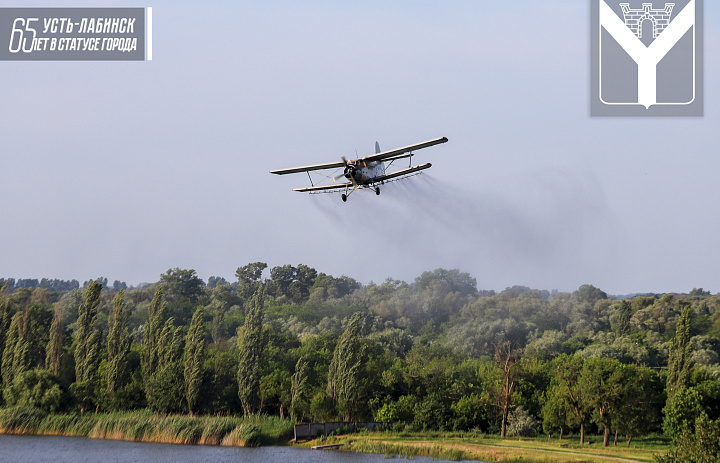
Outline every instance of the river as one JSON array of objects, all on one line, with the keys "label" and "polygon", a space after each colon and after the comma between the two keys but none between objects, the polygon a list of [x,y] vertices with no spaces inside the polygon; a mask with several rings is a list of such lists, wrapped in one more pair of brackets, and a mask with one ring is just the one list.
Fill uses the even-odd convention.
[{"label": "river", "polygon": [[[107,440],[78,437],[21,435],[0,435],[0,463],[187,463],[239,463],[270,463],[274,462],[291,463],[372,463],[387,462],[383,455],[363,454],[333,450],[313,450],[288,447],[265,447],[251,448],[192,445],[162,444]],[[414,461],[429,461],[429,459],[414,456]]]}]

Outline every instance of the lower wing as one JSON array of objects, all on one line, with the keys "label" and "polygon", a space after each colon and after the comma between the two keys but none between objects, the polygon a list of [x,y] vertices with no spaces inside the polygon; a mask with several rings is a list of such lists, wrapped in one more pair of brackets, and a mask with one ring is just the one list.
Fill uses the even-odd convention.
[{"label": "lower wing", "polygon": [[[357,185],[360,187],[364,187],[373,184],[383,182],[387,180],[411,174],[431,167],[430,163],[424,164],[400,170],[387,175],[382,176],[375,178],[365,184]],[[316,186],[292,189],[293,191],[304,192],[308,192],[337,189],[340,189],[353,186],[353,182],[346,182],[346,183],[330,185]]]},{"label": "lower wing", "polygon": [[431,163],[424,164],[400,170],[387,175],[382,176],[374,179],[372,183],[382,182],[390,179],[402,176],[411,174],[415,172],[423,170],[431,167]]},{"label": "lower wing", "polygon": [[350,181],[346,183],[332,185],[316,186],[302,188],[298,188],[291,190],[293,191],[304,192],[308,192],[326,190],[337,189],[349,187],[353,185]]}]

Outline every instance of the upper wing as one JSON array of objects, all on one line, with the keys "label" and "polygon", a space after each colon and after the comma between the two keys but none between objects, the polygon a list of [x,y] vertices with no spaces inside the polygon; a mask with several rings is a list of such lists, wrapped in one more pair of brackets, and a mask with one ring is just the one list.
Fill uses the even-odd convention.
[{"label": "upper wing", "polygon": [[303,192],[307,192],[325,190],[344,188],[353,185],[350,181],[346,183],[332,185],[316,186],[302,188],[298,188],[292,190],[294,191]]},{"label": "upper wing", "polygon": [[[404,157],[400,156],[411,151],[428,147],[449,141],[446,137],[442,137],[424,142],[411,145],[363,157],[363,161],[368,162],[381,160],[393,157]],[[295,173],[311,171],[315,170],[332,169],[345,167],[345,161],[337,161],[335,162],[318,164],[298,167],[285,169],[272,170],[270,173],[281,175]]]},{"label": "upper wing", "polygon": [[277,174],[279,175],[317,170],[337,168],[344,167],[345,163],[342,161],[335,162],[318,164],[285,169],[272,170],[270,173]]},{"label": "upper wing", "polygon": [[413,151],[414,150],[420,149],[428,147],[447,142],[449,140],[445,137],[435,139],[391,150],[364,157],[362,161],[368,162],[381,160]]}]

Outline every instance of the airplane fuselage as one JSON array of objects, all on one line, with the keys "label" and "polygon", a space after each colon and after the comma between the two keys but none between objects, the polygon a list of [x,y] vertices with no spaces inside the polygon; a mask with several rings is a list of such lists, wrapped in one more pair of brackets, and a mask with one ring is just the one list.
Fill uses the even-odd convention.
[{"label": "airplane fuselage", "polygon": [[385,175],[385,164],[381,161],[374,161],[366,163],[361,160],[350,161],[345,169],[344,177],[358,185],[365,185],[373,182],[377,178],[379,178]]}]

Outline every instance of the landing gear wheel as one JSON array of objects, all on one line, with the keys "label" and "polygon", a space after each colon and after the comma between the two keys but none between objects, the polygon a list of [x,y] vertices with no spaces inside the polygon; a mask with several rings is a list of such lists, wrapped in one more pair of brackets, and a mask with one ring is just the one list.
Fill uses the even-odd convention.
[{"label": "landing gear wheel", "polygon": [[345,202],[347,201],[347,196],[346,194],[342,194],[341,197],[342,201]]},{"label": "landing gear wheel", "polygon": [[378,187],[376,187],[375,190],[376,195],[380,195],[380,188]]}]

